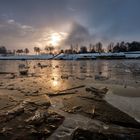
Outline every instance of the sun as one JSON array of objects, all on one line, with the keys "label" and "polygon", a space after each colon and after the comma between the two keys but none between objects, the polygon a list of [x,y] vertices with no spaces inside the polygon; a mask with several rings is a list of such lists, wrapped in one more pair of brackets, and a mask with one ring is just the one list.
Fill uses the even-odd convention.
[{"label": "sun", "polygon": [[62,40],[60,35],[57,33],[52,33],[50,36],[50,44],[53,46],[58,46],[61,41]]},{"label": "sun", "polygon": [[64,42],[67,37],[69,35],[65,32],[50,31],[47,32],[46,30],[43,34],[42,40],[42,44],[55,47],[59,47],[63,44],[63,40]]}]

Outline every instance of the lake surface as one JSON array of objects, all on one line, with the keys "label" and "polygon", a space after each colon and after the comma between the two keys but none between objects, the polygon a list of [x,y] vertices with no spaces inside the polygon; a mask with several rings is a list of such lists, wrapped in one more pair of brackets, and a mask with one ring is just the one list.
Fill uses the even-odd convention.
[{"label": "lake surface", "polygon": [[[108,79],[127,80],[132,80],[130,81],[140,80],[140,60],[102,60],[82,61],[62,61],[50,60],[52,61],[46,60],[42,61],[37,60],[29,61],[25,62],[27,61],[3,60],[0,60],[0,72],[13,72],[18,73],[19,69],[18,70],[18,65],[23,63],[24,64],[28,64],[29,68],[30,67],[29,71],[32,73],[36,73],[50,75],[56,75],[54,76],[65,74],[65,73],[75,75],[81,77],[86,76],[84,75],[89,75],[94,77],[96,75],[100,75],[110,78]],[[37,64],[40,63],[43,65],[48,65],[48,67],[41,69],[37,68]],[[60,67],[59,68],[59,69],[56,68]]]},{"label": "lake surface", "polygon": [[[25,64],[29,66],[29,73],[36,75],[26,78],[26,76],[21,80],[18,76],[14,79],[7,79],[4,74],[0,74],[0,78],[6,88],[10,85],[14,85],[14,89],[17,89],[23,92],[34,91],[40,90],[42,94],[43,93],[55,93],[77,86],[81,85],[97,87],[108,87],[112,93],[106,95],[106,99],[109,103],[138,120],[140,120],[140,108],[139,110],[140,100],[140,60],[108,60],[74,61],[66,61],[50,60],[46,60],[18,61],[9,61],[5,60],[5,61],[0,60],[0,72],[4,72],[15,73],[19,74],[19,67],[18,69],[19,64]],[[82,94],[87,94],[85,90],[82,89],[78,92]],[[39,62],[43,67],[42,68],[38,66]]]}]

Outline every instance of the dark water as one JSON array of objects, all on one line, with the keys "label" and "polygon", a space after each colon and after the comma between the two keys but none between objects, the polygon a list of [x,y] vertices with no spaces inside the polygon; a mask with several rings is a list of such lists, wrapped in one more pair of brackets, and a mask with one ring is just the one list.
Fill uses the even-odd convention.
[{"label": "dark water", "polygon": [[[24,64],[28,64],[31,73],[36,73],[49,75],[50,74],[57,75],[66,74],[64,73],[75,75],[81,77],[85,75],[93,76],[101,74],[100,75],[110,78],[109,79],[134,80],[140,80],[140,61],[138,60],[103,60],[83,61],[62,61],[52,60],[50,61],[46,60],[42,61],[37,60],[29,61],[24,61],[0,60],[0,72],[18,72],[18,65],[22,63]],[[40,63],[43,65],[48,65],[48,67],[41,69],[37,67],[37,64]],[[135,71],[136,69],[136,73]]]}]

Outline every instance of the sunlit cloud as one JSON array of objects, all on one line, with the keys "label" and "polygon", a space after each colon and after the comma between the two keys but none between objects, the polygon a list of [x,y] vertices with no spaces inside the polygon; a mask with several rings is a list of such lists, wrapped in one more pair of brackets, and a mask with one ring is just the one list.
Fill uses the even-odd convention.
[{"label": "sunlit cloud", "polygon": [[46,45],[50,45],[56,47],[61,45],[63,41],[67,38],[67,33],[63,32],[59,32],[50,30],[51,31],[46,30],[48,31],[42,33],[42,36],[38,39],[38,43],[39,43],[45,46]]}]

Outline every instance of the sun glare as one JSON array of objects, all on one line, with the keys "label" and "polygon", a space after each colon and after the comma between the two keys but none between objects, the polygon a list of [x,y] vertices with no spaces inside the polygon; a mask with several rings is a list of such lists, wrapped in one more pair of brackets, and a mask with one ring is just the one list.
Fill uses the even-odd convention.
[{"label": "sun glare", "polygon": [[45,45],[56,47],[62,46],[60,45],[64,43],[62,42],[67,38],[68,34],[64,32],[51,31],[47,31],[47,29],[42,35],[42,36],[39,40],[39,45],[37,46],[41,45],[39,46],[47,46]]},{"label": "sun glare", "polygon": [[50,44],[54,46],[58,46],[61,41],[62,40],[60,35],[57,33],[52,33],[50,37]]}]

